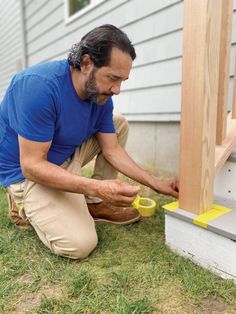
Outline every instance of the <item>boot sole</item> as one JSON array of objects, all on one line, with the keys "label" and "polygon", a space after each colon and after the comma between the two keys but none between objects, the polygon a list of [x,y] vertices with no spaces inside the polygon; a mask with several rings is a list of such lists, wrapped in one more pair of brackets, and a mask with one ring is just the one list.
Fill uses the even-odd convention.
[{"label": "boot sole", "polygon": [[99,218],[94,218],[94,222],[98,224],[103,223],[107,224],[122,225],[126,225],[134,223],[140,220],[141,219],[141,215],[137,217],[127,221],[121,222],[113,221],[105,219]]}]

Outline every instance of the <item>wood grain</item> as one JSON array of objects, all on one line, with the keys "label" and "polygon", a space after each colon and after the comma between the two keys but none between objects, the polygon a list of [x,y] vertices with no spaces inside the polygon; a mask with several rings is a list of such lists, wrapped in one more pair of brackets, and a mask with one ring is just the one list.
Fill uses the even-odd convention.
[{"label": "wood grain", "polygon": [[236,57],[235,60],[235,64],[234,79],[234,87],[233,96],[232,111],[232,119],[236,119]]},{"label": "wood grain", "polygon": [[230,155],[233,149],[235,148],[236,144],[236,120],[232,118],[231,112],[228,116],[227,121],[227,132],[225,137],[221,145],[215,147],[215,175],[217,175],[224,164]]},{"label": "wood grain", "polygon": [[229,86],[230,64],[230,55],[231,43],[232,27],[233,5],[233,0],[225,0],[222,2],[221,27],[220,49],[219,70],[218,92],[217,109],[217,117],[216,144],[220,146],[226,136],[228,104]]},{"label": "wood grain", "polygon": [[210,209],[212,204],[213,196],[214,165],[216,133],[217,101],[218,88],[221,27],[222,5],[222,0],[184,0],[184,38],[183,61],[182,96],[181,124],[180,157],[180,208],[195,213],[201,213]]}]

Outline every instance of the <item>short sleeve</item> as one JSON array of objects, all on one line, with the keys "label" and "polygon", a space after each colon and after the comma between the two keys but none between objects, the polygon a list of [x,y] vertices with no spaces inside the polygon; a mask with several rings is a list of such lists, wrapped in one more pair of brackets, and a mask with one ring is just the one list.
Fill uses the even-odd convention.
[{"label": "short sleeve", "polygon": [[98,132],[105,133],[115,133],[115,129],[113,119],[113,103],[112,98],[109,98],[109,99],[104,106],[103,118],[102,119],[99,128]]},{"label": "short sleeve", "polygon": [[50,86],[42,77],[35,75],[29,75],[22,78],[14,83],[9,94],[9,101],[8,114],[10,127],[14,129],[16,133],[25,138],[33,141],[46,142],[53,139],[56,119],[56,110],[53,99],[53,94],[52,87],[50,90]]}]

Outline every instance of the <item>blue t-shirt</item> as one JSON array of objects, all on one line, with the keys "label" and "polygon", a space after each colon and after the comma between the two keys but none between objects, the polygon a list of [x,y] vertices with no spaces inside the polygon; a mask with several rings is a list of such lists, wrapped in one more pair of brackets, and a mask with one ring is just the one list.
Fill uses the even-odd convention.
[{"label": "blue t-shirt", "polygon": [[52,141],[48,154],[48,161],[60,165],[74,153],[75,149],[88,139],[98,132],[107,133],[115,133],[112,114],[113,108],[112,100],[110,97],[104,105],[98,105],[90,101],[84,101],[80,99],[75,90],[72,82],[69,64],[67,60],[61,61],[54,61],[30,67],[14,76],[8,88],[5,96],[0,106],[0,182],[4,187],[24,179],[21,169],[19,157],[19,153],[18,134],[24,138],[32,141],[45,142]]}]

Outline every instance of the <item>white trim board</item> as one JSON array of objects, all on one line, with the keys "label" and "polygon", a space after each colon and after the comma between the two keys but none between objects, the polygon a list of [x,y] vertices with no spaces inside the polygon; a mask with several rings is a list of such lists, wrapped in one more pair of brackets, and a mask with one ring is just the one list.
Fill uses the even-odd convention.
[{"label": "white trim board", "polygon": [[[236,201],[236,151],[234,150],[230,156],[228,160],[224,165],[215,179],[214,186],[214,196],[216,197],[220,197],[225,199],[232,200]],[[236,218],[235,220],[235,230],[236,228]]]},{"label": "white trim board", "polygon": [[[128,121],[133,122],[180,122],[180,113],[135,113],[137,114],[129,113],[123,113]],[[120,111],[115,109],[114,112],[117,113]]]}]

